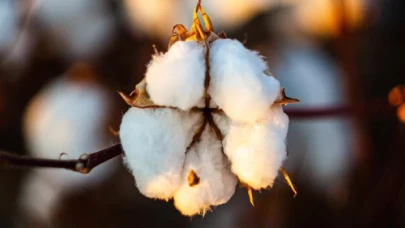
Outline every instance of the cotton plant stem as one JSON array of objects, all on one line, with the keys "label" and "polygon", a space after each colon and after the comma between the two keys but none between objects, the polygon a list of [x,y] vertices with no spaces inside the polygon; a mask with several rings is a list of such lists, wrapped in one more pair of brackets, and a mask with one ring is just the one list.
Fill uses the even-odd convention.
[{"label": "cotton plant stem", "polygon": [[32,167],[55,168],[61,168],[66,169],[84,174],[90,173],[94,168],[115,157],[124,153],[120,144],[116,144],[110,147],[90,154],[84,154],[78,159],[65,160],[59,159],[53,159],[35,158],[21,155],[17,155],[6,152],[0,152],[0,166],[13,167],[21,168],[22,167],[28,168]]},{"label": "cotton plant stem", "polygon": [[[7,167],[28,168],[32,167],[55,168],[62,168],[85,174],[89,173],[92,169],[117,156],[123,154],[121,144],[117,144],[110,147],[87,155],[83,155],[78,159],[69,160],[36,158],[4,152],[0,152],[0,167]],[[375,115],[380,115],[384,116],[388,114],[395,114],[395,109],[384,102],[373,102],[367,105],[349,106],[339,106],[324,108],[297,108],[285,110],[291,119],[304,119],[330,117],[340,117],[354,114],[356,110],[360,110],[363,112],[372,113]]]},{"label": "cotton plant stem", "polygon": [[319,118],[334,117],[353,116],[359,113],[366,113],[371,114],[374,116],[386,116],[390,114],[395,114],[395,108],[391,106],[385,101],[373,101],[366,104],[348,105],[341,105],[325,107],[315,108],[290,108],[285,110],[286,114],[292,119],[302,119]]}]

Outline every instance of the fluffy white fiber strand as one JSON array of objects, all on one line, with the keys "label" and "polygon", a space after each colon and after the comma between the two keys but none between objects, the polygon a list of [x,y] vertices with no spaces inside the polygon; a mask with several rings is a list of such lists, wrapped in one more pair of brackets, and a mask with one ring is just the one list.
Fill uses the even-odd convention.
[{"label": "fluffy white fiber strand", "polygon": [[197,106],[202,99],[204,92],[205,66],[204,53],[204,45],[201,44],[195,41],[178,41],[171,47],[167,53],[158,55],[154,57],[148,67],[146,74],[147,91],[154,103],[160,105],[177,107],[184,110],[187,110],[194,106]]},{"label": "fluffy white fiber strand", "polygon": [[[58,159],[62,152],[68,153],[61,159],[77,159],[83,154],[97,151],[110,146],[113,142],[113,138],[107,138],[108,130],[107,126],[108,110],[111,106],[109,97],[102,87],[90,83],[82,84],[63,77],[49,83],[30,103],[24,116],[24,134],[30,155],[36,157]],[[114,159],[93,170],[87,175],[61,169],[39,169],[30,173],[23,185],[21,203],[22,209],[45,222],[49,222],[52,217],[53,210],[57,207],[59,200],[66,193],[80,190],[89,187],[96,186],[108,178],[117,164],[118,159]]]},{"label": "fluffy white fiber strand", "polygon": [[209,93],[216,104],[223,109],[228,116],[235,121],[248,122],[252,123],[266,116],[269,108],[276,98],[280,90],[280,84],[278,80],[263,73],[268,67],[266,63],[258,53],[245,48],[239,41],[228,39],[218,39],[211,44],[210,51],[210,69],[211,81],[209,89]]},{"label": "fluffy white fiber strand", "polygon": [[281,106],[278,105],[271,108],[266,119],[252,124],[233,121],[229,131],[224,140],[224,148],[225,152],[232,164],[232,170],[239,178],[242,182],[247,184],[257,190],[271,186],[274,180],[277,176],[280,168],[283,162],[286,158],[286,146],[285,141],[288,129],[288,124],[289,120],[287,115],[283,111]]},{"label": "fluffy white fiber strand", "polygon": [[[234,195],[237,179],[234,174],[230,171],[229,162],[225,155],[222,152],[222,147],[221,142],[217,140],[214,133],[208,125],[200,138],[202,139],[197,143],[193,145],[187,153],[182,179],[182,184],[179,189],[175,192],[174,199],[175,206],[183,215],[190,216],[197,214],[203,214],[213,206],[224,204]],[[188,177],[190,170],[193,170],[199,178],[199,183],[193,186],[189,186]]]},{"label": "fluffy white fiber strand", "polygon": [[174,191],[180,186],[182,177],[182,172],[186,151],[186,149],[192,140],[194,133],[197,129],[202,119],[201,114],[197,113],[193,114],[171,109],[150,109],[130,108],[123,117],[120,129],[120,138],[125,154],[124,162],[131,171],[135,179],[136,185],[142,194],[148,197],[166,200],[170,199],[173,195]]}]

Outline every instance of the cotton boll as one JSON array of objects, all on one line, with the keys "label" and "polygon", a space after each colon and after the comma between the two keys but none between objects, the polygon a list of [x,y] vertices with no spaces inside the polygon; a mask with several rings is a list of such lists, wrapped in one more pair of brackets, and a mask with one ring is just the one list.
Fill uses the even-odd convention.
[{"label": "cotton boll", "polygon": [[204,46],[198,42],[192,41],[178,41],[172,46],[167,53],[161,55],[155,56],[149,65],[146,74],[147,91],[154,103],[158,105],[177,107],[184,110],[188,110],[192,107],[196,106],[203,98],[204,90],[205,68],[204,51]]},{"label": "cotton boll", "polygon": [[287,134],[289,118],[283,111],[281,106],[277,105],[272,107],[268,113],[267,119],[251,124],[236,122],[232,122],[230,129],[224,140],[224,148],[225,152],[232,164],[232,170],[239,178],[242,182],[247,184],[257,190],[271,186],[278,173],[281,166],[286,157],[286,146],[285,139]]},{"label": "cotton boll", "polygon": [[67,1],[51,0],[41,0],[38,4],[38,9],[35,15],[48,31],[50,36],[57,46],[66,57],[76,59],[91,59],[102,51],[107,47],[106,43],[110,42],[115,27],[112,14],[108,10],[108,6],[105,1],[87,0],[71,0]]},{"label": "cotton boll", "polygon": [[[231,172],[229,166],[229,162],[222,152],[222,147],[221,142],[217,140],[213,131],[207,126],[201,137],[201,141],[193,145],[187,153],[183,172],[182,183],[179,189],[175,192],[174,201],[176,207],[183,215],[190,216],[197,214],[204,214],[210,207],[226,203],[233,195],[235,191],[235,187],[237,183],[237,179]],[[192,186],[189,185],[188,179],[191,169],[195,172],[199,179],[199,183]]]},{"label": "cotton boll", "polygon": [[125,164],[131,171],[135,178],[136,184],[141,193],[150,198],[157,198],[167,200],[171,198],[174,192],[179,186],[181,182],[182,169],[185,157],[186,149],[192,141],[194,131],[196,131],[202,119],[202,115],[196,113],[192,114],[170,109],[150,109],[130,108],[123,117],[120,129],[120,137],[123,148],[125,152]]},{"label": "cotton boll", "polygon": [[[34,98],[28,107],[24,117],[24,133],[30,153],[34,156],[46,158],[58,159],[60,154],[65,152],[69,158],[75,159],[85,153],[91,153],[109,146],[113,143],[113,139],[108,135],[108,110],[112,105],[109,95],[105,92],[103,87],[92,83],[82,83],[71,79],[67,77],[61,77],[50,83]],[[79,173],[67,172],[63,170],[54,170],[53,173],[60,171],[61,175],[58,179],[63,179],[65,175],[70,181],[77,179],[89,184],[105,178],[112,168],[107,164],[102,168],[98,168],[89,174],[92,178],[86,177]]]},{"label": "cotton boll", "polygon": [[266,62],[256,52],[246,49],[239,41],[228,39],[218,39],[211,44],[210,51],[210,67],[211,83],[208,91],[214,101],[219,107],[223,109],[228,116],[235,121],[248,122],[252,123],[257,120],[264,118],[267,114],[269,108],[278,96],[280,89],[280,84],[275,78],[264,73],[268,68]]},{"label": "cotton boll", "polygon": [[[353,153],[358,145],[357,128],[352,118],[341,118],[330,117],[326,118],[321,118],[291,121],[290,126],[290,133],[288,136],[289,148],[293,155],[286,163],[286,168],[297,172],[296,178],[306,182],[317,191],[322,194],[325,192],[332,194],[336,193],[335,189],[340,188],[347,183],[348,177],[355,158]],[[285,87],[288,88],[288,94],[293,97],[297,97],[301,98],[301,102],[293,106],[286,106],[286,110],[296,107],[315,108],[345,105],[350,104],[345,97],[345,88],[339,70],[333,61],[312,43],[307,42],[312,46],[294,45],[290,44],[282,49],[282,65],[275,69],[276,73],[280,76],[280,80]]]},{"label": "cotton boll", "polygon": [[0,53],[1,55],[3,51],[8,49],[8,48],[12,43],[17,31],[17,22],[18,22],[17,18],[16,5],[14,1],[12,0],[2,0],[4,1],[0,1]]},{"label": "cotton boll", "polygon": [[[29,154],[34,157],[54,159],[59,159],[61,153],[67,153],[60,159],[78,159],[82,154],[94,152],[105,148],[113,144],[115,139],[110,136],[108,130],[108,111],[112,106],[109,95],[105,92],[103,87],[93,83],[83,83],[65,76],[51,82],[36,96],[31,101],[24,116],[23,128]],[[46,223],[51,221],[53,213],[59,206],[60,199],[65,195],[91,187],[98,186],[111,176],[119,160],[113,159],[96,168],[87,175],[61,169],[40,169],[32,171],[23,183],[20,204],[24,212],[32,213],[32,217],[40,220]]]}]

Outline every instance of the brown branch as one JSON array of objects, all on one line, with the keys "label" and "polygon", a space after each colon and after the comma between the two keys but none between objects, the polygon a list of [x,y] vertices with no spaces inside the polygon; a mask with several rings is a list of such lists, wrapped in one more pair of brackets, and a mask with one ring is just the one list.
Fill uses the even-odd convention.
[{"label": "brown branch", "polygon": [[49,159],[35,158],[21,155],[17,155],[5,152],[0,152],[0,166],[19,167],[35,167],[58,168],[62,168],[85,174],[90,173],[91,170],[101,164],[123,153],[122,149],[121,144],[117,144],[108,148],[101,150],[97,152],[86,155],[82,155],[79,159],[73,160],[65,160]]},{"label": "brown branch", "polygon": [[[36,158],[8,153],[6,152],[0,152],[0,166],[17,167],[34,167],[57,168],[62,168],[85,174],[89,173],[92,169],[113,158],[124,153],[120,144],[116,144],[108,148],[89,154],[82,155],[79,159],[73,160],[66,160],[50,159]],[[387,102],[376,102],[365,105],[366,104],[361,104],[354,106],[339,106],[320,108],[302,108],[285,110],[291,119],[303,119],[327,117],[338,117],[350,115],[354,115],[358,113],[365,113],[382,116],[386,116],[388,114],[395,114],[395,108],[390,106]],[[195,135],[192,141],[194,142],[198,140],[208,121],[205,117],[202,126],[198,131],[197,138]],[[209,110],[208,108],[208,114],[210,115]]]},{"label": "brown branch", "polygon": [[288,116],[293,119],[307,119],[311,118],[334,117],[339,117],[356,115],[361,114],[365,114],[377,116],[386,116],[391,114],[395,114],[395,108],[391,106],[386,102],[381,102],[375,101],[377,102],[371,102],[367,104],[349,105],[332,106],[328,107],[314,108],[296,108],[286,109],[285,111]]}]

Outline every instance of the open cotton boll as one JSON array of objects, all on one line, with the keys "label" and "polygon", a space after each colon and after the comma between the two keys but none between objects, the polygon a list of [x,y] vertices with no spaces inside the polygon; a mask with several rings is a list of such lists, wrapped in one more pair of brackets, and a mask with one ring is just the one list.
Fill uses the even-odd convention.
[{"label": "open cotton boll", "polygon": [[155,104],[159,105],[177,107],[183,110],[188,110],[193,107],[198,105],[203,98],[204,90],[205,69],[204,50],[204,46],[198,42],[192,41],[179,41],[172,45],[167,53],[155,56],[154,57],[148,67],[146,74],[147,91],[151,99]]},{"label": "open cotton boll", "polygon": [[[237,179],[234,174],[230,171],[229,162],[222,152],[222,147],[221,142],[217,140],[213,131],[207,126],[201,137],[201,141],[193,145],[187,153],[182,178],[182,184],[174,195],[174,200],[175,206],[183,215],[190,216],[198,214],[204,214],[210,207],[226,203],[234,194],[237,181]],[[189,181],[190,170],[193,170],[200,180],[194,185],[190,186]]]},{"label": "open cotton boll", "polygon": [[266,116],[268,109],[278,96],[280,89],[280,84],[277,79],[264,73],[268,68],[266,62],[257,53],[246,48],[238,40],[224,39],[218,39],[211,44],[210,51],[210,67],[211,83],[208,91],[215,103],[224,110],[229,117],[234,120],[244,122],[253,122]]},{"label": "open cotton boll", "polygon": [[224,140],[224,150],[232,164],[232,171],[239,177],[240,181],[247,184],[257,190],[271,186],[278,173],[281,166],[286,157],[286,145],[285,141],[288,129],[288,124],[289,120],[287,115],[283,111],[281,106],[277,105],[272,107],[268,113],[267,119],[251,124],[236,122],[232,122],[230,129]]},{"label": "open cotton boll", "polygon": [[120,137],[125,156],[124,161],[126,165],[131,171],[135,178],[136,185],[142,194],[151,198],[157,198],[167,200],[171,198],[174,192],[180,186],[183,165],[185,157],[186,149],[192,140],[193,132],[196,131],[200,123],[201,115],[196,113],[192,114],[170,109],[142,109],[133,107],[128,110],[123,117],[120,129]]}]

